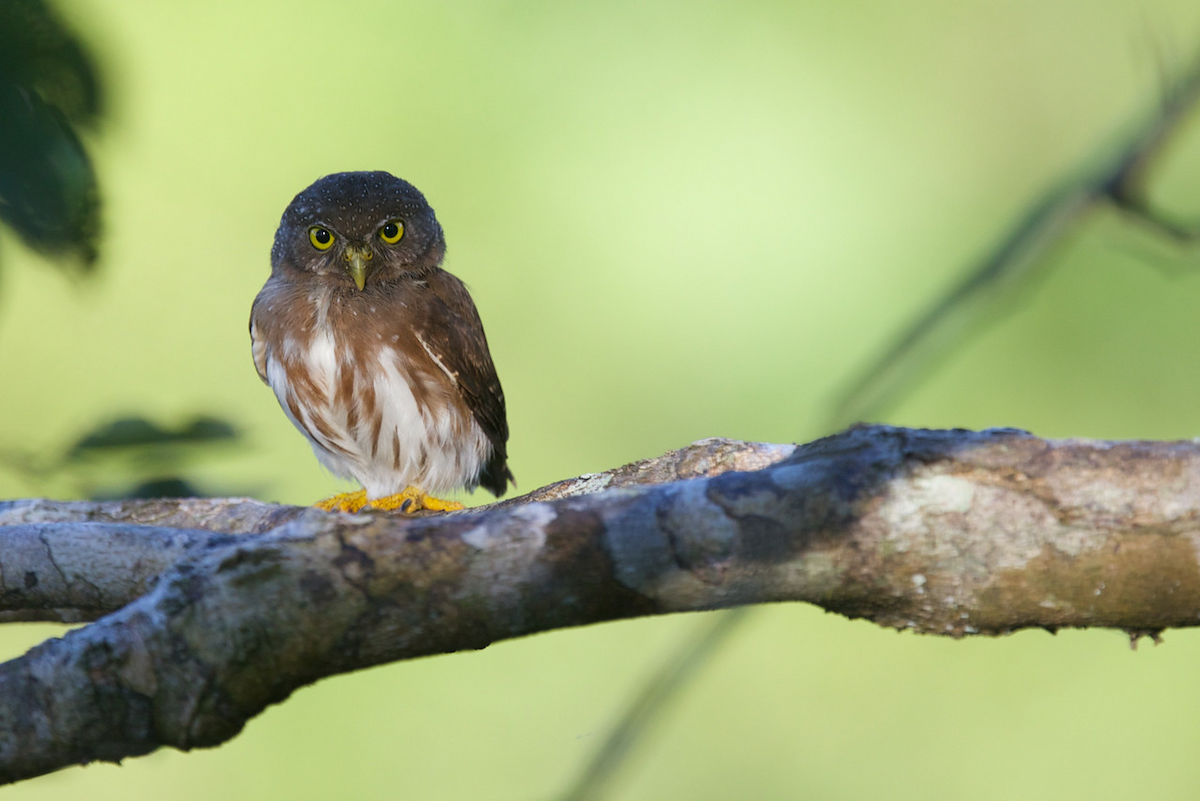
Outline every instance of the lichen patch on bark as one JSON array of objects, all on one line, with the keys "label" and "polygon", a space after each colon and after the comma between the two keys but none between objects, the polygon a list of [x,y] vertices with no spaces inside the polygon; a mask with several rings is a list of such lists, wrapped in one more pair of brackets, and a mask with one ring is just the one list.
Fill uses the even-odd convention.
[{"label": "lichen patch on bark", "polygon": [[1002,633],[1027,626],[1103,626],[1127,629],[1154,629],[1200,624],[1200,569],[1193,546],[1187,538],[1151,531],[1113,534],[1102,547],[1076,554],[1063,553],[1048,542],[1039,555],[1022,567],[1001,570],[981,592],[970,622],[982,631]]}]

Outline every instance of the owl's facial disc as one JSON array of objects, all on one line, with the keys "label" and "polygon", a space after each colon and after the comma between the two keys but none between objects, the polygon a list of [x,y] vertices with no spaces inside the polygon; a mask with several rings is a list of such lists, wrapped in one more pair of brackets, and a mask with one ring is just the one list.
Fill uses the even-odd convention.
[{"label": "owl's facial disc", "polygon": [[345,249],[343,256],[346,263],[345,268],[347,272],[361,292],[364,288],[369,267],[369,263],[373,256],[372,252],[365,248],[358,248],[350,246]]}]

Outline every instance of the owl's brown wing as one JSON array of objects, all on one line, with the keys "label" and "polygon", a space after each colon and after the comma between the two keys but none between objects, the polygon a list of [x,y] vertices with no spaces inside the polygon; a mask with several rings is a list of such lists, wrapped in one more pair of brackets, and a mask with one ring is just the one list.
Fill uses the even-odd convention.
[{"label": "owl's brown wing", "polygon": [[429,290],[440,303],[423,304],[429,313],[418,320],[414,320],[414,328],[433,358],[454,377],[459,393],[493,447],[493,455],[481,472],[479,484],[498,496],[502,495],[513,477],[506,463],[508,430],[504,395],[488,347],[484,329],[476,308],[466,288],[458,278],[437,268],[425,277]]},{"label": "owl's brown wing", "polygon": [[260,379],[265,383],[269,385],[266,360],[267,352],[266,340],[259,333],[255,318],[259,301],[257,297],[252,306],[249,328],[251,339],[253,360]]}]

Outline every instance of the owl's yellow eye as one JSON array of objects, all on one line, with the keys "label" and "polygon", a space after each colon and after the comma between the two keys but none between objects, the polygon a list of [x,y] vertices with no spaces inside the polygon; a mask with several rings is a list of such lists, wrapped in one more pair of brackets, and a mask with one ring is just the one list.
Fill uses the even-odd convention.
[{"label": "owl's yellow eye", "polygon": [[328,250],[332,245],[334,241],[334,237],[328,229],[320,226],[314,226],[309,229],[309,236],[311,244],[317,249],[321,251]]},{"label": "owl's yellow eye", "polygon": [[394,244],[402,238],[404,231],[404,225],[402,220],[393,220],[388,222],[380,229],[379,236],[386,244]]}]

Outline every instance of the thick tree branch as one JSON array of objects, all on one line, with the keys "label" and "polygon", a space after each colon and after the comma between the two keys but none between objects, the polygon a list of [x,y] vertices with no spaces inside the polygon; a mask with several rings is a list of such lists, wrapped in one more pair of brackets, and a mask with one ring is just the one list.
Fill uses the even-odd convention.
[{"label": "thick tree branch", "polygon": [[[650,462],[556,485],[519,502],[461,514],[407,520],[378,514],[347,516],[239,501],[64,504],[16,502],[0,506],[3,607],[12,616],[61,608],[84,618],[130,602],[99,620],[0,666],[0,780],[13,781],[79,762],[143,754],[167,744],[181,749],[215,745],[235,735],[249,718],[313,680],[383,662],[484,646],[499,639],[610,619],[795,599],[888,626],[942,634],[1004,633],[1021,627],[1110,626],[1142,634],[1200,622],[1200,443],[1045,441],[1019,431],[920,431],[865,426],[797,448],[710,440]],[[124,588],[112,576],[145,565]]]},{"label": "thick tree branch", "polygon": [[[275,505],[245,498],[168,499],[103,502],[58,502],[41,499],[0,502],[0,622],[43,620],[71,623],[92,620],[118,609],[147,592],[160,575],[186,555],[234,542],[230,535],[261,534],[304,515],[326,520],[326,514],[315,509]],[[564,480],[487,508],[496,509],[579,496],[630,486],[660,484],[736,471],[755,471],[790,455],[797,446],[738,442],[710,438],[654,459],[635,462],[615,469]]]}]

